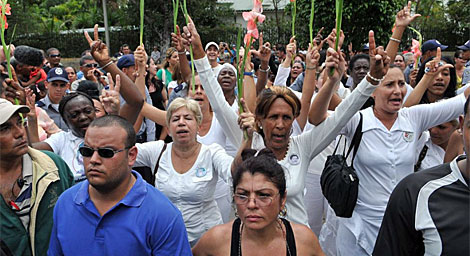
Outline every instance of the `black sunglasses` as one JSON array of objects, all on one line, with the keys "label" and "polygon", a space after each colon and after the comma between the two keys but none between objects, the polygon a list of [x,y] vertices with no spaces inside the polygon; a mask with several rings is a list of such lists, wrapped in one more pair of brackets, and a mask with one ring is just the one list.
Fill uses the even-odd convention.
[{"label": "black sunglasses", "polygon": [[52,54],[48,56],[51,58],[58,58],[62,56],[59,54]]},{"label": "black sunglasses", "polygon": [[80,154],[84,157],[90,157],[95,153],[93,152],[97,151],[100,157],[107,158],[112,158],[115,154],[126,150],[130,148],[129,147],[119,150],[115,150],[111,148],[101,148],[95,149],[87,146],[83,146],[79,148],[79,150]]},{"label": "black sunglasses", "polygon": [[83,67],[91,68],[95,68],[99,66],[98,65],[97,63],[87,63],[89,64],[84,64]]}]

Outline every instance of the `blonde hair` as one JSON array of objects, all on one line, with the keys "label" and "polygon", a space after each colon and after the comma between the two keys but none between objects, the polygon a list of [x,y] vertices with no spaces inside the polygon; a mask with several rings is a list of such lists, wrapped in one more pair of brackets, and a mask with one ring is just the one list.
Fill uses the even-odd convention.
[{"label": "blonde hair", "polygon": [[166,122],[168,127],[169,127],[170,119],[174,112],[183,107],[187,108],[188,110],[192,112],[196,119],[198,125],[202,124],[202,112],[199,105],[195,100],[187,98],[184,98],[180,97],[172,101],[167,110],[166,117]]}]

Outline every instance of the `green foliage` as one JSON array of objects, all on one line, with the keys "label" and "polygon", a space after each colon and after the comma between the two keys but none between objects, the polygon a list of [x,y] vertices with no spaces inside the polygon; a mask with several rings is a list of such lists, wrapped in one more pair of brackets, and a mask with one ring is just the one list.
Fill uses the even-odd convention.
[{"label": "green foliage", "polygon": [[[345,0],[343,6],[343,11],[342,28],[346,37],[346,41],[343,45],[344,49],[350,41],[355,49],[359,49],[362,45],[368,42],[368,30],[374,30],[377,42],[382,45],[388,42],[388,37],[391,35],[396,13],[404,6],[405,0],[377,0],[371,1]],[[323,34],[325,38],[335,26],[335,0],[325,0],[323,1],[315,1],[314,34],[322,27],[325,27]],[[309,39],[309,24],[311,0],[297,0],[297,5],[298,9],[297,14],[296,30],[297,40],[300,44],[301,48],[307,48]],[[290,15],[290,8],[286,8],[286,14]]]}]

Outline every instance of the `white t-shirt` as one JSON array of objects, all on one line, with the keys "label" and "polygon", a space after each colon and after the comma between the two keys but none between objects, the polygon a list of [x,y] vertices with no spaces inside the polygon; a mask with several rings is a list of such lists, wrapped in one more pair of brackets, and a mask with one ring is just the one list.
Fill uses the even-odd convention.
[{"label": "white t-shirt", "polygon": [[44,141],[52,148],[53,152],[61,157],[67,164],[71,170],[74,176],[74,180],[77,182],[86,179],[83,162],[83,156],[78,152],[79,147],[84,144],[84,139],[77,137],[70,131],[66,132],[62,131],[54,134]]},{"label": "white t-shirt", "polygon": [[[204,232],[216,225],[223,223],[222,218],[214,197],[214,192],[219,176],[229,184],[231,181],[231,165],[234,159],[225,153],[224,149],[220,145],[216,144],[206,145],[202,144],[199,155],[193,166],[185,173],[181,174],[175,171],[173,167],[171,155],[172,143],[169,143],[160,160],[159,167],[156,177],[156,187],[167,196],[174,205],[181,211],[185,224],[190,242],[194,241],[200,238]],[[145,166],[151,167],[153,172],[156,162],[164,145],[164,141],[154,141],[136,145],[139,152],[134,167]]]}]

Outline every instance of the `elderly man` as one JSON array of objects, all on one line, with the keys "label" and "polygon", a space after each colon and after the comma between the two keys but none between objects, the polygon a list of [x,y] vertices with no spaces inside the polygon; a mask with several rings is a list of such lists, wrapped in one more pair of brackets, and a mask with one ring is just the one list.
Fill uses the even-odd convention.
[{"label": "elderly man", "polygon": [[4,99],[0,99],[0,190],[2,202],[0,206],[0,240],[2,244],[0,255],[45,255],[47,251],[52,227],[53,208],[60,194],[73,184],[73,177],[66,163],[59,157],[53,153],[40,151],[28,147],[24,123],[20,115],[29,112],[29,107],[22,105],[15,105]]},{"label": "elderly man", "polygon": [[83,157],[87,180],[66,191],[59,199],[54,210],[54,225],[51,237],[48,255],[192,255],[181,213],[163,194],[154,187],[143,180],[141,176],[132,169],[138,153],[135,144],[135,133],[132,125],[119,116],[110,115],[95,119],[90,125],[86,133],[84,144],[79,150]]}]

